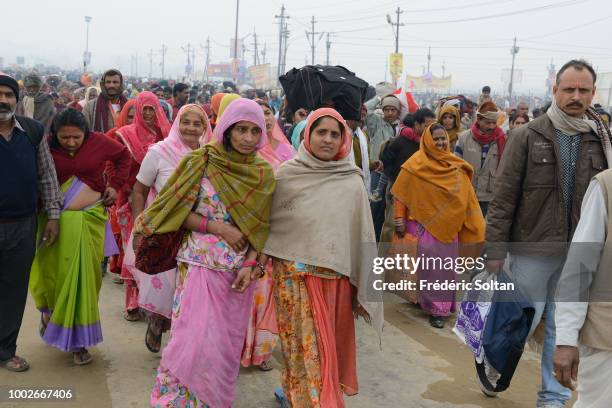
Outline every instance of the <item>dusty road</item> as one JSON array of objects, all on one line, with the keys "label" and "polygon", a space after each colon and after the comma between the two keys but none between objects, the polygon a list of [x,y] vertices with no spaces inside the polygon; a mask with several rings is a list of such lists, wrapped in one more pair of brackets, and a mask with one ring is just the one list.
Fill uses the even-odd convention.
[{"label": "dusty road", "polygon": [[[528,352],[520,364],[510,389],[495,399],[484,398],[476,384],[472,356],[452,333],[449,326],[441,331],[431,328],[421,311],[407,304],[386,303],[386,321],[381,350],[373,330],[361,322],[358,326],[358,347],[360,395],[346,399],[348,408],[383,407],[447,407],[534,408],[539,382],[539,364],[534,354]],[[0,407],[48,407],[129,408],[146,407],[160,356],[149,352],[144,346],[145,322],[130,323],[122,319],[123,287],[112,283],[108,275],[104,278],[100,301],[104,342],[91,350],[94,360],[91,365],[79,367],[72,364],[71,355],[45,345],[37,334],[39,315],[29,299],[18,347],[19,354],[27,358],[32,367],[27,373],[11,373],[0,369],[0,387],[72,388],[76,395],[75,400],[59,402],[0,403]],[[273,396],[273,389],[279,385],[280,354],[276,351],[275,370],[265,373],[255,369],[241,370],[234,408],[278,408]]]}]

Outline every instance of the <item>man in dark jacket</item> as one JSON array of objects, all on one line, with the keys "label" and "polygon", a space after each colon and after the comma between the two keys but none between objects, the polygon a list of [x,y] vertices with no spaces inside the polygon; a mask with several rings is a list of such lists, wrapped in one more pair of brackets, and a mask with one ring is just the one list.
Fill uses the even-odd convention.
[{"label": "man in dark jacket", "polygon": [[59,219],[63,198],[60,191],[52,157],[45,139],[43,126],[37,121],[15,114],[19,93],[17,82],[9,76],[0,74],[0,172],[3,176],[0,182],[0,366],[12,371],[25,371],[30,367],[24,359],[16,355],[16,343],[21,324],[27,296],[30,269],[35,255],[37,226],[37,203],[40,198],[47,213],[48,220],[41,238],[40,244],[52,245],[56,240],[59,230]]},{"label": "man in dark jacket", "polygon": [[552,105],[546,114],[517,129],[505,147],[498,171],[494,195],[489,208],[487,223],[487,267],[490,272],[498,272],[509,252],[508,264],[513,280],[534,305],[535,313],[530,335],[544,316],[545,320],[545,335],[542,359],[542,384],[537,403],[537,407],[562,407],[571,396],[570,390],[562,386],[553,375],[552,360],[555,344],[554,295],[557,281],[564,264],[566,244],[570,241],[579,220],[582,201],[590,180],[612,162],[612,148],[610,144],[610,132],[590,105],[595,92],[596,73],[590,65],[583,61],[571,60],[559,70],[553,90],[554,96]]}]

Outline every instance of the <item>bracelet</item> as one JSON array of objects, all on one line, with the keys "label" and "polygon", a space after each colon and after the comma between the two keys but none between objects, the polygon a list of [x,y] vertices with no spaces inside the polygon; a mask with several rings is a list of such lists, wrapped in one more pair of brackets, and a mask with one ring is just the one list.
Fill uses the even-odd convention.
[{"label": "bracelet", "polygon": [[203,215],[199,224],[198,231],[198,232],[202,233],[206,233],[207,231],[207,229],[208,217],[204,216]]},{"label": "bracelet", "polygon": [[260,272],[260,277],[263,277],[265,274],[265,268],[263,264],[258,261],[256,265],[257,265],[257,266],[260,270],[261,274]]},{"label": "bracelet", "polygon": [[254,260],[250,260],[242,263],[241,268],[250,267],[252,267],[257,266],[257,262]]}]

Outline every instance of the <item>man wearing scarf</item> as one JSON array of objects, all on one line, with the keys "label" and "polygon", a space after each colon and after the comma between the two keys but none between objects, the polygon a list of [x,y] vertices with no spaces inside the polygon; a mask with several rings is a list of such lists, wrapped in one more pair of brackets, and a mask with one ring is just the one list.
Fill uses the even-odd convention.
[{"label": "man wearing scarf", "polygon": [[[565,370],[553,371],[553,354],[556,344],[563,353],[554,358],[559,368],[577,363],[576,332],[567,329],[577,326],[577,319],[556,331],[554,297],[558,280],[565,263],[567,243],[572,240],[581,215],[581,206],[590,180],[612,164],[611,134],[597,113],[590,106],[595,93],[596,72],[586,61],[572,59],[559,70],[553,90],[554,98],[547,113],[514,130],[505,149],[497,174],[496,190],[489,207],[487,227],[487,270],[494,273],[499,272],[509,252],[508,265],[515,285],[533,305],[535,311],[529,336],[533,333],[543,317],[545,329],[541,366],[542,385],[538,395],[537,407],[563,407],[571,396],[571,391],[558,381],[568,384]],[[608,309],[603,315],[608,328],[612,317]],[[597,347],[596,343],[589,343],[590,347]],[[609,398],[606,404],[596,406],[609,406]],[[578,293],[579,285],[573,290]]]},{"label": "man wearing scarf", "polygon": [[45,134],[48,134],[51,124],[56,112],[54,99],[49,94],[41,92],[42,84],[42,78],[35,74],[30,74],[24,78],[24,86],[26,89],[23,99],[18,102],[16,114],[39,121],[44,127]]},{"label": "man wearing scarf", "polygon": [[486,218],[489,203],[493,198],[495,177],[506,139],[504,132],[497,124],[501,112],[493,102],[487,101],[478,108],[476,120],[470,129],[460,134],[455,147],[455,154],[471,164],[474,169],[474,174],[472,181],[483,214]]},{"label": "man wearing scarf", "polygon": [[106,132],[115,127],[115,122],[121,110],[127,101],[127,99],[123,94],[123,78],[121,72],[114,69],[105,72],[100,80],[101,94],[96,98],[86,102],[83,112],[91,130],[97,132]]}]

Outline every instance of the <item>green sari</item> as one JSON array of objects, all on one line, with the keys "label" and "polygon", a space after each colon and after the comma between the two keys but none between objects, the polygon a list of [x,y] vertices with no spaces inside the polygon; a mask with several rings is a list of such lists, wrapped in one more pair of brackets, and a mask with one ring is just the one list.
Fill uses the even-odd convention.
[{"label": "green sari", "polygon": [[[43,337],[46,343],[65,351],[73,351],[92,346],[102,341],[102,336],[98,303],[98,297],[101,285],[101,265],[104,255],[105,229],[107,215],[101,201],[81,210],[63,210],[59,220],[59,235],[57,241],[51,246],[39,245],[32,267],[29,287],[37,307],[41,312],[50,313],[51,317]],[[84,183],[73,177],[60,187],[65,194],[66,204],[80,192]],[[47,220],[46,215],[42,214],[39,217],[38,242],[40,242]]]}]

